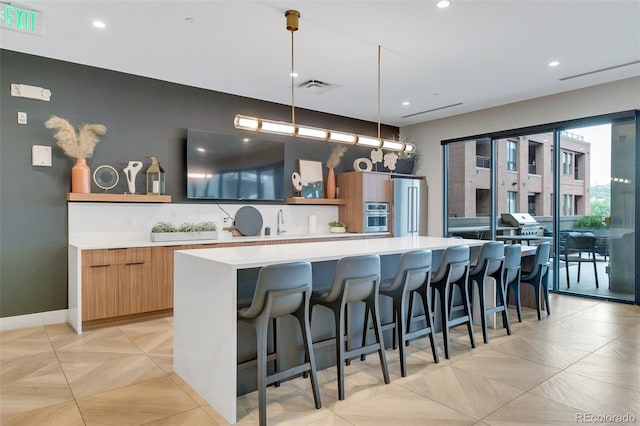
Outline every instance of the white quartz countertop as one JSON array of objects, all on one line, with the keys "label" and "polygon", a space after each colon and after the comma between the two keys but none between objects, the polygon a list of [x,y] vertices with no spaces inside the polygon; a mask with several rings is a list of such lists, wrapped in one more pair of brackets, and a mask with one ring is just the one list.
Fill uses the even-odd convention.
[{"label": "white quartz countertop", "polygon": [[69,236],[69,245],[82,250],[95,249],[124,248],[158,246],[168,246],[192,244],[215,244],[233,242],[253,242],[260,241],[267,242],[277,240],[298,240],[302,241],[310,239],[329,238],[365,237],[372,236],[390,235],[390,232],[364,233],[343,233],[309,234],[293,234],[285,233],[280,235],[262,236],[243,236],[237,237],[233,236],[228,232],[219,232],[219,239],[211,240],[189,240],[173,241],[151,242],[149,233],[131,232],[92,232],[88,233],[83,233],[73,234]]},{"label": "white quartz countertop", "polygon": [[481,245],[486,241],[433,237],[398,237],[394,238],[370,239],[302,243],[287,245],[271,245],[240,247],[235,247],[227,249],[213,249],[181,250],[176,253],[194,256],[208,260],[241,268],[259,267],[264,265],[299,261],[316,261],[333,260],[347,256],[373,254],[381,255],[402,253],[411,250],[423,249],[442,250],[448,247],[462,245],[477,246]]}]

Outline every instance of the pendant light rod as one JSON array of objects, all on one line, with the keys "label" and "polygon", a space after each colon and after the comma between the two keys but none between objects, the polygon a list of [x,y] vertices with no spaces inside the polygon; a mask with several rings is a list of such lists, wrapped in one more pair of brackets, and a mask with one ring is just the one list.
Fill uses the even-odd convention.
[{"label": "pendant light rod", "polygon": [[378,45],[377,68],[377,108],[378,116],[377,131],[377,135],[378,139],[381,139],[381,83],[380,85],[381,77],[381,47],[382,46]]},{"label": "pendant light rod", "polygon": [[295,115],[294,86],[295,88],[294,81],[294,34],[292,30],[291,33],[291,87],[291,103],[292,107],[291,116],[291,122],[295,125]]},{"label": "pendant light rod", "polygon": [[286,27],[289,32],[290,30],[291,38],[291,70],[290,74],[291,80],[291,120],[292,124],[295,124],[295,111],[294,92],[295,88],[294,79],[295,72],[294,63],[294,32],[298,30],[299,26],[299,22],[300,14],[297,10],[288,10],[285,12],[286,22]]}]

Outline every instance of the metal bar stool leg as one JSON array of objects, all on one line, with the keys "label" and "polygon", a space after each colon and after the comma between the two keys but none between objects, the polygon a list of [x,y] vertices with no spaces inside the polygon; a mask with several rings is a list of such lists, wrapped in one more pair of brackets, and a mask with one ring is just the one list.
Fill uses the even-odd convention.
[{"label": "metal bar stool leg", "polygon": [[390,380],[386,358],[381,326],[378,307],[378,293],[377,291],[367,300],[367,304],[371,312],[371,314],[375,332],[377,343],[379,348],[378,351],[385,384],[389,384]]}]

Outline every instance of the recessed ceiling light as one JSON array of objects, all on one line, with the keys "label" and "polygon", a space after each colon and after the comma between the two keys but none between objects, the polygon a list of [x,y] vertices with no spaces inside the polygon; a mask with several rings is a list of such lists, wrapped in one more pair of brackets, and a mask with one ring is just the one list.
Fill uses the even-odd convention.
[{"label": "recessed ceiling light", "polygon": [[98,20],[96,20],[92,22],[93,26],[97,28],[102,29],[106,28],[106,24],[102,21]]},{"label": "recessed ceiling light", "polygon": [[409,106],[410,104],[410,102],[409,101],[406,101],[402,102],[402,105],[405,106]]},{"label": "recessed ceiling light", "polygon": [[298,77],[298,73],[294,72],[293,72],[289,74],[290,76],[296,78],[294,77]]},{"label": "recessed ceiling light", "polygon": [[440,0],[439,2],[438,0],[437,7],[440,8],[445,8],[449,7],[450,3],[450,1],[448,0]]},{"label": "recessed ceiling light", "polygon": [[555,67],[559,65],[560,63],[557,61],[553,61],[548,64],[549,67]]},{"label": "recessed ceiling light", "polygon": [[196,150],[199,152],[206,152],[206,150],[205,149],[201,147],[197,147]]},{"label": "recessed ceiling light", "polygon": [[242,141],[246,143],[247,143],[251,140],[248,138],[243,138],[243,140]]}]

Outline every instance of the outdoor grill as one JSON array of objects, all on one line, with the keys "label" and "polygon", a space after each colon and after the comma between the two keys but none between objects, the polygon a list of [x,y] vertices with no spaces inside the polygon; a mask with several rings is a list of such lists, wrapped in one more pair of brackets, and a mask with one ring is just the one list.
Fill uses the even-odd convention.
[{"label": "outdoor grill", "polygon": [[501,213],[501,221],[503,225],[510,226],[517,228],[515,231],[516,235],[531,236],[541,236],[541,226],[529,213]]}]

